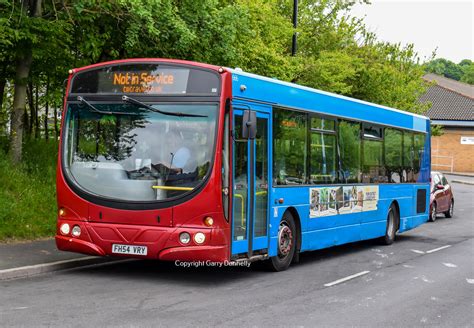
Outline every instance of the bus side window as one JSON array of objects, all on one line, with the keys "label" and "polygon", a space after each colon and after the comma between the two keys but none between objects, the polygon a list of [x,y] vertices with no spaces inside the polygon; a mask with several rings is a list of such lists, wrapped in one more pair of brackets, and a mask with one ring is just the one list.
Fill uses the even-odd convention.
[{"label": "bus side window", "polygon": [[310,119],[310,162],[310,175],[309,184],[316,184],[335,183],[338,177],[337,158],[337,148],[335,128],[335,120],[316,116],[312,116]]},{"label": "bus side window", "polygon": [[363,136],[363,183],[380,183],[387,182],[383,157],[383,141],[382,128],[370,125],[364,125]]},{"label": "bus side window", "polygon": [[402,182],[403,169],[402,162],[402,137],[403,135],[401,131],[391,128],[385,128],[384,142],[385,156],[385,166],[388,182],[393,183],[398,183]]},{"label": "bus side window", "polygon": [[414,182],[413,165],[414,154],[413,139],[413,132],[404,131],[403,134],[403,182]]},{"label": "bus side window", "polygon": [[346,121],[340,120],[338,126],[338,133],[339,145],[342,179],[343,183],[361,183],[361,128],[360,123]]},{"label": "bus side window", "polygon": [[307,137],[307,114],[300,113],[295,111],[286,110],[278,108],[274,108],[273,121],[274,132],[273,145],[273,175],[277,185],[289,185],[302,184],[306,183]]},{"label": "bus side window", "polygon": [[414,157],[413,160],[414,178],[413,178],[415,183],[418,179],[420,173],[421,165],[422,167],[421,162],[423,158],[424,148],[425,139],[425,135],[421,133],[414,133],[414,143],[413,148],[414,146],[413,153]]}]

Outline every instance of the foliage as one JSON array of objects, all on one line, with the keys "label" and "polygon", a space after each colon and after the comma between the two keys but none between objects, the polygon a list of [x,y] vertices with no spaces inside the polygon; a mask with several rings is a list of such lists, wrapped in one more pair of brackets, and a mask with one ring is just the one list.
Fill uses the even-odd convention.
[{"label": "foliage", "polygon": [[474,62],[468,59],[464,59],[457,64],[449,60],[443,58],[439,58],[431,61],[425,64],[425,71],[429,72],[444,76],[448,78],[467,83],[474,84]]},{"label": "foliage", "polygon": [[440,136],[444,133],[443,126],[439,125],[432,125],[431,128],[431,135],[434,136]]},{"label": "foliage", "polygon": [[57,143],[41,141],[36,141],[25,144],[24,163],[19,166],[12,165],[4,152],[0,150],[0,194],[0,241],[15,239],[34,239],[53,235],[55,231],[56,210],[55,175],[55,166],[57,150]]},{"label": "foliage", "polygon": [[474,62],[472,62],[468,65],[463,66],[464,73],[460,81],[466,83],[473,85],[474,85]]},{"label": "foliage", "polygon": [[[239,67],[246,71],[297,83],[417,113],[424,112],[427,107],[417,101],[427,86],[420,80],[424,72],[412,45],[404,46],[381,42],[366,29],[363,20],[350,17],[349,10],[356,1],[332,0],[299,0],[298,29],[292,27],[293,1],[287,0],[94,0],[0,0],[0,149],[1,183],[5,186],[0,192],[0,224],[10,230],[2,236],[30,238],[47,234],[54,225],[51,220],[55,213],[54,190],[54,166],[59,114],[63,101],[64,81],[70,68],[116,59],[143,57],[172,58],[198,61],[222,66]],[[27,86],[27,100],[23,118],[23,163],[14,168],[4,157],[12,114],[13,90],[19,83]],[[459,65],[463,73],[449,65],[450,73],[469,83],[474,79],[472,61],[464,60]],[[32,57],[31,69],[24,81],[15,80],[18,60],[31,53]],[[26,222],[35,222],[34,211],[52,226],[24,230]],[[296,57],[291,57],[291,38],[298,31],[298,47]],[[31,17],[35,3],[41,3],[41,13],[36,17]],[[40,143],[39,139],[50,139]]]},{"label": "foliage", "polygon": [[[343,15],[346,8],[336,1],[329,13],[325,14],[324,10],[317,15],[311,11],[305,16],[307,20],[303,21],[305,32],[301,35],[302,43],[306,46],[303,54],[308,53],[308,58],[304,59],[303,69],[296,81],[306,85],[364,100],[417,113],[424,113],[427,109],[426,105],[418,102],[418,98],[427,90],[421,78],[424,72],[420,65],[413,45],[404,46],[378,41],[373,33],[368,32],[362,21]],[[314,25],[315,16],[320,23],[317,27],[309,28]]]}]

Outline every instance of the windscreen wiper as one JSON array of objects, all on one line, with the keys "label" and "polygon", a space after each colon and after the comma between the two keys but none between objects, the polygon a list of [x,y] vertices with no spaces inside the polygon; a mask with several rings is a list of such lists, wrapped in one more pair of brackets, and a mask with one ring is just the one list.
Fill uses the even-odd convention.
[{"label": "windscreen wiper", "polygon": [[205,115],[194,114],[190,114],[179,112],[175,112],[177,113],[163,111],[137,100],[124,95],[123,97],[122,95],[122,100],[125,102],[133,104],[137,106],[145,108],[151,111],[159,113],[164,115],[182,117],[208,117]]},{"label": "windscreen wiper", "polygon": [[77,100],[86,105],[92,110],[100,114],[112,115],[114,113],[107,111],[103,111],[98,109],[93,105],[86,100],[81,96],[77,96]]},{"label": "windscreen wiper", "polygon": [[79,96],[78,95],[77,100],[86,105],[93,111],[100,114],[105,115],[129,115],[137,115],[137,113],[122,112],[114,111],[106,111],[100,110],[86,100],[81,96]]}]

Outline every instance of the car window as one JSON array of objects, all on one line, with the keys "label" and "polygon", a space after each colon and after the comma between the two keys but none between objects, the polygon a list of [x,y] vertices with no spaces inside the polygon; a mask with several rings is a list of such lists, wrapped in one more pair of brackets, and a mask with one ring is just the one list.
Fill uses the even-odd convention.
[{"label": "car window", "polygon": [[436,185],[440,183],[440,178],[436,173],[433,178],[433,184]]},{"label": "car window", "polygon": [[442,176],[442,183],[444,186],[448,185],[448,182],[445,176]]}]

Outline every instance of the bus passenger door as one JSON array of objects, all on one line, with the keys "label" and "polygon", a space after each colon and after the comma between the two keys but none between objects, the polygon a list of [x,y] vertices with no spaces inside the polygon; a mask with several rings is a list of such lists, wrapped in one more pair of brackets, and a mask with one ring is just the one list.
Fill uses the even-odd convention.
[{"label": "bus passenger door", "polygon": [[242,128],[243,110],[234,107],[233,158],[233,193],[232,238],[232,257],[244,258],[267,253],[269,240],[268,236],[269,196],[269,147],[268,143],[269,137],[269,130],[268,126],[269,114],[257,112],[257,134],[255,139],[242,139]]}]

